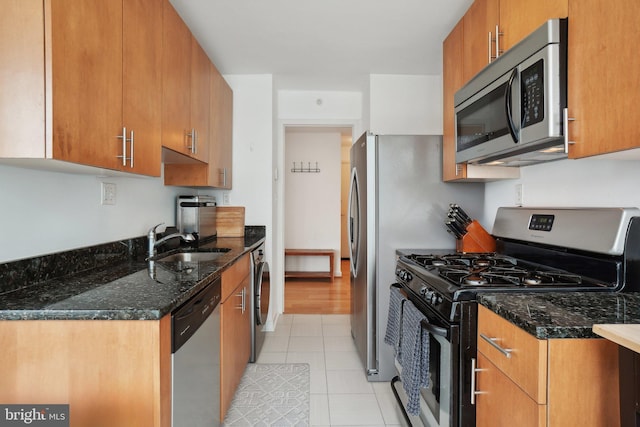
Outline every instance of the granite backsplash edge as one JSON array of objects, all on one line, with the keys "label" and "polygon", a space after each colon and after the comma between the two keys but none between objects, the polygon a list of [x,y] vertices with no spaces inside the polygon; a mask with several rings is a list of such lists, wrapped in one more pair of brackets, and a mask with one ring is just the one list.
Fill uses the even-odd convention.
[{"label": "granite backsplash edge", "polygon": [[[133,259],[145,259],[147,247],[147,236],[132,238],[50,254],[0,264],[0,295],[31,285],[54,279],[58,279],[66,276],[96,269]],[[266,226],[245,226],[245,234],[246,238],[264,237]]]}]

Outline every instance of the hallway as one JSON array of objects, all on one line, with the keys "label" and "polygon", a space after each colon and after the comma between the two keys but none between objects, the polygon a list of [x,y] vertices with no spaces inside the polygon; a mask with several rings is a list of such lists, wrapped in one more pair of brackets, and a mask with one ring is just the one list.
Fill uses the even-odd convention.
[{"label": "hallway", "polygon": [[325,279],[296,279],[290,278],[285,280],[285,301],[284,314],[350,314],[350,271],[349,260],[341,260],[341,265],[342,277],[335,277],[333,281]]}]

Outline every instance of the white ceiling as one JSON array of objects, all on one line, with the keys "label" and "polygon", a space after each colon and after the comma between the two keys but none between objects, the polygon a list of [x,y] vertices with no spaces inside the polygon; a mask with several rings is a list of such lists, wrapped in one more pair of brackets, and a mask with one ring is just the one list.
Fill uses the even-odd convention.
[{"label": "white ceiling", "polygon": [[441,74],[442,41],[471,4],[473,0],[170,0],[222,74],[273,74],[275,83],[279,89],[334,90],[360,90],[366,87],[368,74],[411,74],[434,75]]}]

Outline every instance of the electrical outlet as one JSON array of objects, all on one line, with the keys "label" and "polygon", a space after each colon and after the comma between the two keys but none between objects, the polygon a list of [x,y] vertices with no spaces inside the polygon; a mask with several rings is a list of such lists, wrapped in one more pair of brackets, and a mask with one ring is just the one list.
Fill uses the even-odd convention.
[{"label": "electrical outlet", "polygon": [[116,205],[116,183],[111,183],[101,182],[101,205]]},{"label": "electrical outlet", "polygon": [[523,206],[523,184],[520,183],[515,185],[515,204],[518,206]]},{"label": "electrical outlet", "polygon": [[229,192],[225,191],[224,193],[223,191],[223,205],[228,206],[230,203],[229,196]]}]

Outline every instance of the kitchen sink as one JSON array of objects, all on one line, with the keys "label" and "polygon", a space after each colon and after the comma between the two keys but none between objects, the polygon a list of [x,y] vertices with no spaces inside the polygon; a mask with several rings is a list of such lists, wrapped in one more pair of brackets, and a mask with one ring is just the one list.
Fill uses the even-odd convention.
[{"label": "kitchen sink", "polygon": [[215,260],[230,250],[229,248],[215,248],[215,249],[191,251],[183,251],[175,253],[160,258],[156,261],[163,262],[203,262]]}]

